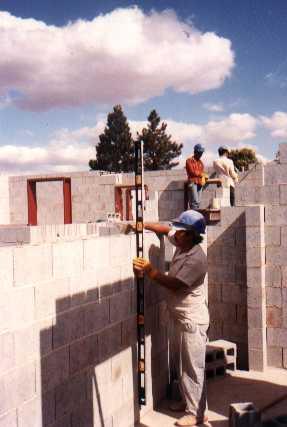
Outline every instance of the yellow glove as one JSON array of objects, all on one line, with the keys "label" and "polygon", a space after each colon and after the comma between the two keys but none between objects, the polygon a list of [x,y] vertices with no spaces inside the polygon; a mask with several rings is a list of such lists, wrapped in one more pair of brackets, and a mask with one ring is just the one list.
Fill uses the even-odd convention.
[{"label": "yellow glove", "polygon": [[139,276],[145,273],[151,278],[154,279],[158,272],[157,270],[153,268],[152,264],[147,260],[141,257],[138,257],[133,259],[133,265],[134,273]]}]

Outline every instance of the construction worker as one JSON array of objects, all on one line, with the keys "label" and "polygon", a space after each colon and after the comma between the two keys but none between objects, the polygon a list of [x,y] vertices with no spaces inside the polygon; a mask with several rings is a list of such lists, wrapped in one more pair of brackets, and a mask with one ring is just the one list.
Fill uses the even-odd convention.
[{"label": "construction worker", "polygon": [[213,165],[216,173],[218,177],[221,181],[224,188],[229,188],[230,192],[230,205],[234,207],[235,201],[235,189],[234,191],[235,184],[238,180],[238,176],[235,170],[233,161],[228,158],[229,153],[229,149],[225,146],[221,146],[218,150],[219,158],[214,161]]},{"label": "construction worker", "polygon": [[188,197],[189,205],[190,209],[195,209],[195,210],[199,209],[200,205],[201,196],[202,190],[204,183],[204,166],[201,160],[200,160],[205,150],[201,144],[196,144],[194,147],[194,155],[186,159],[186,169],[188,181]]},{"label": "construction worker", "polygon": [[158,234],[167,235],[171,243],[177,247],[172,259],[168,275],[161,273],[147,260],[143,258],[134,258],[133,265],[135,274],[140,274],[144,272],[157,284],[167,289],[167,303],[173,327],[174,356],[178,356],[177,370],[182,400],[171,405],[171,409],[175,411],[185,411],[184,415],[176,422],[176,426],[188,427],[207,422],[206,412],[207,408],[205,374],[205,359],[207,336],[207,331],[209,323],[209,316],[205,294],[204,281],[207,270],[207,258],[200,245],[203,239],[201,235],[205,233],[206,224],[202,214],[193,210],[186,210],[178,218],[172,221],[172,227],[163,224],[145,223],[144,227]]}]

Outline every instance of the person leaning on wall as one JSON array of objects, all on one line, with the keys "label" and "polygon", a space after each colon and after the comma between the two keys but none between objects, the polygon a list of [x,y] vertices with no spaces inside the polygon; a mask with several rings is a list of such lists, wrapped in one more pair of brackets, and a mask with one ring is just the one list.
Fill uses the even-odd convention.
[{"label": "person leaning on wall", "polygon": [[201,196],[203,186],[205,182],[204,166],[202,161],[200,160],[205,150],[201,144],[196,144],[194,147],[194,155],[187,158],[186,163],[186,170],[188,182],[188,201],[190,209],[198,210],[200,206]]},{"label": "person leaning on wall", "polygon": [[191,427],[208,421],[207,414],[206,382],[205,375],[205,358],[207,338],[207,332],[209,324],[209,314],[207,305],[204,281],[207,270],[207,258],[200,244],[203,239],[202,234],[205,234],[206,224],[202,214],[193,210],[186,210],[178,218],[172,221],[171,227],[163,224],[153,223],[145,223],[144,228],[159,234],[167,235],[170,241],[176,248],[170,267],[168,275],[160,272],[146,259],[137,257],[133,261],[133,267],[136,275],[146,274],[151,280],[151,286],[163,286],[166,290],[166,299],[172,325],[172,335],[170,339],[173,343],[171,357],[175,364],[181,392],[181,401],[172,403],[169,409],[180,412],[185,411],[184,415],[175,424],[181,427]]},{"label": "person leaning on wall", "polygon": [[218,152],[219,158],[214,161],[213,165],[216,173],[218,177],[221,181],[224,188],[229,188],[230,192],[230,205],[233,206],[235,205],[235,183],[238,182],[238,176],[235,170],[234,164],[232,160],[228,157],[229,153],[229,149],[225,146],[218,147]]}]

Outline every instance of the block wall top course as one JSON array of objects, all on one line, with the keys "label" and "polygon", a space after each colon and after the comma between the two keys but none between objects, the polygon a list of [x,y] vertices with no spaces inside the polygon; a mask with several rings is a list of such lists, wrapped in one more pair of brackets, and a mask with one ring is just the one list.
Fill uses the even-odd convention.
[{"label": "block wall top course", "polygon": [[279,160],[280,164],[287,164],[287,143],[283,143],[279,144]]}]

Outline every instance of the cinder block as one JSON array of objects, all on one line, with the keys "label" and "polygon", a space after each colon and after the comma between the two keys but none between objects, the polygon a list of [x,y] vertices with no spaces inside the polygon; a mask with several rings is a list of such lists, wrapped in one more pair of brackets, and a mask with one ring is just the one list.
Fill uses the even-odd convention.
[{"label": "cinder block", "polygon": [[277,226],[283,226],[287,224],[287,206],[268,206],[268,204],[265,208],[265,219],[266,225]]},{"label": "cinder block", "polygon": [[8,412],[11,409],[17,407],[21,405],[26,401],[32,398],[35,393],[35,387],[36,379],[35,366],[34,362],[8,372],[0,378],[0,390],[1,394],[0,405],[0,413]]},{"label": "cinder block", "polygon": [[279,328],[268,328],[267,331],[267,342],[269,346],[276,347],[287,347],[287,338],[285,329]]},{"label": "cinder block", "polygon": [[70,347],[70,372],[72,375],[94,364],[98,361],[98,338],[96,334],[90,335],[71,344]]},{"label": "cinder block", "polygon": [[287,287],[287,266],[283,266],[282,269],[282,287]]},{"label": "cinder block", "polygon": [[287,368],[287,348],[283,348],[283,367],[286,368]]},{"label": "cinder block", "polygon": [[253,267],[260,267],[265,264],[265,248],[263,247],[251,247],[253,248],[247,247],[246,252],[246,260],[248,268]]},{"label": "cinder block", "polygon": [[213,303],[209,308],[211,320],[222,320],[235,321],[236,319],[236,308],[235,304],[227,303]]},{"label": "cinder block", "polygon": [[36,286],[35,291],[36,318],[39,319],[45,318],[45,317],[57,314],[69,308],[71,304],[70,289],[70,281],[66,277],[61,279],[57,279],[46,282],[40,284],[40,286]]},{"label": "cinder block", "polygon": [[111,267],[102,269],[97,271],[96,273],[98,281],[99,295],[99,299],[104,298],[110,296],[115,293],[122,291],[121,273],[121,269],[120,265],[115,267]]},{"label": "cinder block", "polygon": [[16,409],[13,409],[13,410],[3,415],[0,415],[0,427],[18,427],[17,422],[17,416]]},{"label": "cinder block", "polygon": [[100,268],[108,267],[110,264],[110,236],[100,237],[90,238],[84,241],[84,270],[87,271],[96,270]]},{"label": "cinder block", "polygon": [[[281,270],[280,266],[275,266],[268,264],[267,264],[265,268],[265,278],[266,286],[279,287],[281,287]],[[284,267],[282,270],[284,271]],[[287,281],[286,279],[286,283],[287,285]],[[287,280],[287,275],[286,278]]]},{"label": "cinder block", "polygon": [[7,331],[7,329],[11,329],[11,321],[12,323],[11,317],[12,319],[13,314],[11,310],[11,291],[4,290],[0,289],[0,333]]},{"label": "cinder block", "polygon": [[258,267],[248,267],[246,270],[247,283],[247,287],[259,288],[264,287],[266,278],[265,275],[265,268],[264,266]]},{"label": "cinder block", "polygon": [[133,354],[132,349],[131,347],[130,347],[123,350],[117,354],[112,357],[111,362],[111,378],[112,382],[115,382],[119,380],[119,378],[123,377],[129,373],[129,372],[133,372],[134,361],[135,362],[137,363]]},{"label": "cinder block", "polygon": [[273,307],[267,307],[266,309],[267,321],[266,319],[267,325],[267,327],[276,328],[276,327],[281,328],[282,326],[282,310],[281,308]]},{"label": "cinder block", "polygon": [[82,373],[78,375],[71,378],[67,381],[56,388],[55,398],[56,400],[56,420],[62,417],[66,414],[72,411],[75,406],[75,402],[79,404],[87,399],[87,377],[86,373]]},{"label": "cinder block", "polygon": [[260,308],[265,304],[266,298],[265,294],[265,290],[260,288],[248,288],[247,291],[247,304],[248,308]]},{"label": "cinder block", "polygon": [[283,350],[282,348],[278,348],[268,347],[267,350],[267,360],[268,366],[280,368],[284,367],[283,366]]},{"label": "cinder block", "polygon": [[279,247],[267,247],[266,250],[266,258],[267,264],[270,264],[276,266],[287,266],[286,248],[285,248],[281,246]]},{"label": "cinder block", "polygon": [[238,323],[245,324],[247,323],[247,309],[246,305],[237,305],[236,310],[236,320]]},{"label": "cinder block", "polygon": [[131,292],[129,291],[127,292],[122,292],[111,297],[110,300],[110,322],[112,323],[124,320],[125,319],[131,314]]},{"label": "cinder block", "polygon": [[0,248],[0,278],[1,288],[2,290],[6,288],[7,289],[11,287],[13,282],[13,252],[12,248],[8,247],[2,247],[4,248]]},{"label": "cinder block", "polygon": [[76,308],[56,317],[53,322],[53,348],[57,348],[64,345],[69,343],[84,336],[85,330],[85,312],[83,307],[79,307],[81,308]]},{"label": "cinder block", "polygon": [[131,346],[135,345],[137,341],[137,319],[135,315],[127,319],[122,322],[122,344],[124,347]]},{"label": "cinder block", "polygon": [[265,173],[265,185],[278,185],[287,182],[287,170],[285,165],[283,164],[278,164],[270,162],[272,163],[265,165],[264,169]]},{"label": "cinder block", "polygon": [[23,247],[14,247],[14,282],[15,286],[30,285],[34,283],[38,283],[52,278],[52,252],[51,245],[24,245]]},{"label": "cinder block", "polygon": [[208,300],[211,304],[214,302],[222,302],[222,287],[221,285],[211,284],[213,285],[208,286]]},{"label": "cinder block", "polygon": [[280,164],[286,164],[287,162],[287,144],[285,143],[280,143],[279,146],[279,158]]},{"label": "cinder block", "polygon": [[260,413],[255,407],[253,403],[250,402],[246,403],[235,403],[230,405],[229,410],[229,427],[249,427],[257,425],[260,425],[261,417]]},{"label": "cinder block", "polygon": [[252,370],[259,371],[263,372],[266,369],[267,365],[267,357],[266,350],[261,350],[248,348],[248,355],[249,369]]},{"label": "cinder block", "polygon": [[246,328],[241,324],[224,322],[223,325],[223,335],[227,340],[239,343],[245,342],[247,339],[247,328]]},{"label": "cinder block", "polygon": [[281,226],[281,246],[285,247],[286,249],[287,245],[287,226],[283,226],[282,228]]},{"label": "cinder block", "polygon": [[249,326],[248,331],[248,345],[253,349],[261,349],[266,346],[266,330],[262,328],[250,328]]},{"label": "cinder block", "polygon": [[282,307],[282,295],[281,288],[277,288],[267,287],[266,290],[266,300],[267,306],[272,307],[270,306],[280,307],[278,308]]},{"label": "cinder block", "polygon": [[279,186],[280,190],[280,204],[283,205],[287,205],[287,184],[283,184]]},{"label": "cinder block", "polygon": [[40,373],[41,377],[41,385],[43,392],[54,388],[65,381],[69,375],[69,349],[67,346],[57,350],[55,350],[46,356],[41,359]]},{"label": "cinder block", "polygon": [[53,244],[53,277],[57,279],[67,277],[71,277],[78,276],[83,270],[83,240],[77,241],[62,242],[58,242]]},{"label": "cinder block", "polygon": [[280,227],[266,226],[265,227],[265,242],[266,246],[280,246],[281,242],[280,231]]},{"label": "cinder block", "polygon": [[34,324],[34,328],[35,348],[37,353],[42,355],[41,356],[41,357],[45,356],[45,355],[51,351],[52,351],[52,332],[53,318],[49,317]]},{"label": "cinder block", "polygon": [[131,261],[131,241],[130,236],[118,235],[120,236],[115,236],[111,238],[111,247],[110,264],[113,266],[121,265],[125,263],[129,260]]},{"label": "cinder block", "polygon": [[105,330],[99,334],[99,353],[100,361],[102,361],[118,352],[121,345],[121,324],[119,323]]},{"label": "cinder block", "polygon": [[53,392],[49,392],[44,394],[40,397],[35,397],[22,405],[18,410],[18,427],[38,427],[44,425],[51,425],[55,420],[55,400]]},{"label": "cinder block", "polygon": [[34,287],[26,287],[24,288],[14,289],[11,294],[10,306],[11,314],[11,328],[15,329],[22,325],[33,322],[35,317],[34,291]]},{"label": "cinder block", "polygon": [[127,403],[118,410],[113,416],[113,427],[133,427],[135,424],[139,419],[139,411],[136,410],[134,401]]},{"label": "cinder block", "polygon": [[231,285],[222,285],[222,302],[225,303],[232,303],[237,304],[244,303],[246,300],[246,288],[245,290],[240,287],[241,286]]},{"label": "cinder block", "polygon": [[102,329],[109,324],[109,299],[105,298],[94,303],[88,304],[85,308],[85,333],[88,334],[95,331]]},{"label": "cinder block", "polygon": [[13,334],[9,332],[7,332],[0,335],[0,375],[2,375],[6,371],[12,368],[15,364],[15,356],[14,343]]},{"label": "cinder block", "polygon": [[17,329],[14,333],[15,351],[15,355],[16,365],[18,366],[28,361],[31,356],[35,354],[36,350],[35,339],[35,332],[34,326],[30,325],[29,326],[21,329]]},{"label": "cinder block", "polygon": [[265,320],[263,317],[263,313],[261,307],[259,308],[252,308],[248,307],[247,310],[248,327],[251,328],[263,328],[265,324]]}]

